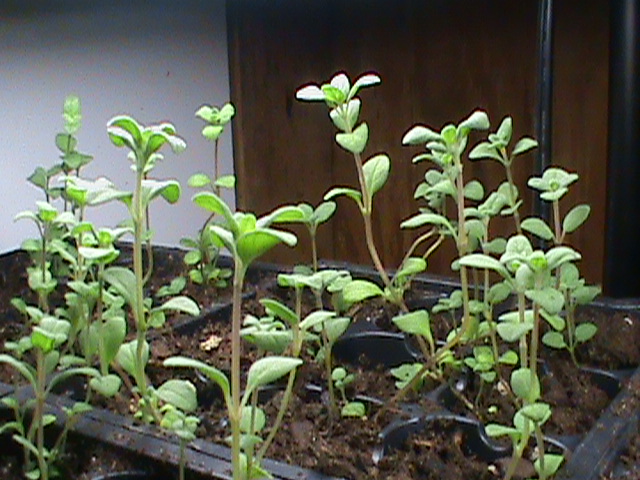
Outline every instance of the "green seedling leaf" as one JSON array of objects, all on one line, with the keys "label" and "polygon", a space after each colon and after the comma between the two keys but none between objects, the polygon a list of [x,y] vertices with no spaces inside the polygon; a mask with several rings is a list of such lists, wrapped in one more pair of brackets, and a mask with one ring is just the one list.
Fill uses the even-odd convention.
[{"label": "green seedling leaf", "polygon": [[33,346],[42,350],[45,354],[50,352],[52,349],[66,341],[71,325],[67,320],[60,320],[50,316],[46,316],[41,319],[39,324],[33,328],[33,331],[31,335],[31,341]]},{"label": "green seedling leaf", "polygon": [[188,186],[195,188],[200,188],[210,184],[211,180],[206,174],[198,173],[191,176],[188,180]]},{"label": "green seedling leaf", "polygon": [[325,101],[325,96],[324,92],[320,89],[318,85],[307,85],[297,90],[296,95],[296,99],[303,101]]},{"label": "green seedling leaf", "polygon": [[579,305],[584,305],[589,303],[593,301],[601,292],[601,288],[597,286],[583,286],[575,289],[571,294],[571,298]]},{"label": "green seedling leaf", "polygon": [[190,381],[175,379],[170,379],[161,385],[156,391],[156,393],[161,400],[172,405],[185,412],[191,412],[196,410],[197,406],[197,394],[195,386]]},{"label": "green seedling leaf", "polygon": [[512,350],[508,350],[499,357],[498,362],[502,364],[511,365],[515,365],[517,364],[519,359],[517,354],[513,351]]},{"label": "green seedling leaf", "polygon": [[557,247],[552,247],[549,251],[545,253],[545,257],[548,263],[548,268],[552,270],[560,266],[565,263],[580,260],[582,256],[578,252],[569,247],[563,246],[559,246]]},{"label": "green seedling leaf", "polygon": [[323,202],[317,207],[313,213],[313,220],[316,225],[324,223],[332,217],[335,212],[337,207],[336,203],[331,201],[326,201],[328,202]]},{"label": "green seedling leaf", "polygon": [[321,326],[327,322],[335,317],[336,313],[331,311],[325,311],[319,310],[311,313],[304,318],[300,324],[300,329],[304,331],[308,331],[315,328],[319,325]]},{"label": "green seedling leaf", "polygon": [[401,228],[417,228],[426,225],[432,225],[441,226],[447,229],[452,236],[455,236],[456,232],[446,217],[431,213],[420,213],[406,220],[401,223]]},{"label": "green seedling leaf", "polygon": [[341,412],[341,417],[356,417],[361,418],[366,415],[366,406],[361,402],[350,402],[342,407]]},{"label": "green seedling leaf", "polygon": [[373,73],[368,73],[363,75],[356,80],[354,84],[349,91],[347,99],[352,99],[358,92],[362,88],[379,84],[381,80],[379,76]]},{"label": "green seedling leaf", "polygon": [[435,141],[441,141],[440,134],[424,126],[420,125],[416,125],[409,130],[403,137],[402,142],[403,145],[423,145],[428,142]]},{"label": "green seedling leaf", "polygon": [[509,277],[509,275],[502,263],[490,256],[482,254],[470,254],[459,259],[460,265],[480,269],[486,269],[496,271],[505,277]]},{"label": "green seedling leaf", "polygon": [[113,287],[120,296],[125,299],[128,305],[133,309],[135,308],[136,300],[135,294],[136,288],[136,282],[134,273],[130,270],[124,267],[109,267],[104,271],[103,276],[104,281]]},{"label": "green seedling leaf", "polygon": [[591,209],[589,205],[584,204],[573,207],[573,209],[568,212],[563,221],[563,232],[567,233],[571,233],[581,226],[587,219],[590,213]]},{"label": "green seedling leaf", "polygon": [[500,282],[491,286],[489,291],[487,295],[487,299],[491,305],[495,305],[503,302],[508,298],[512,291],[510,286],[505,282]]},{"label": "green seedling leaf", "polygon": [[[158,298],[175,295],[179,294],[185,287],[187,281],[185,277],[176,277],[171,281],[169,285],[164,285],[156,292],[155,296]],[[190,265],[186,260],[187,256],[195,251],[191,251],[186,254],[185,255],[184,263]],[[194,253],[199,253],[198,251]]]},{"label": "green seedling leaf", "polygon": [[525,291],[525,296],[530,300],[538,304],[548,313],[552,315],[558,314],[564,306],[564,297],[562,293],[550,287],[549,287],[538,290],[529,290]]},{"label": "green seedling leaf", "polygon": [[521,226],[522,229],[539,237],[545,240],[549,241],[553,240],[554,234],[550,227],[542,219],[535,217],[530,217],[522,221]]},{"label": "green seedling leaf", "polygon": [[487,130],[490,126],[488,115],[483,111],[478,110],[473,112],[469,117],[460,123],[457,130],[465,136],[467,135],[469,130]]},{"label": "green seedling leaf", "polygon": [[515,395],[519,398],[528,402],[536,402],[540,397],[540,384],[537,375],[528,368],[520,368],[512,372],[510,384]]},{"label": "green seedling leaf", "polygon": [[236,179],[235,175],[224,175],[226,176],[222,176],[215,180],[214,185],[218,187],[230,189],[234,189],[236,185]]},{"label": "green seedling leaf", "polygon": [[329,343],[333,344],[347,329],[351,321],[351,319],[347,317],[334,317],[325,321],[324,326],[328,339]]},{"label": "green seedling leaf", "polygon": [[484,188],[480,182],[476,180],[472,180],[464,186],[464,195],[467,199],[475,201],[480,201],[484,196]]},{"label": "green seedling leaf", "polygon": [[269,226],[274,223],[282,223],[301,222],[305,220],[304,212],[295,206],[283,206],[276,209],[272,212],[264,216],[257,220],[256,225],[257,228],[264,228]]},{"label": "green seedling leaf", "polygon": [[500,337],[507,342],[514,342],[518,340],[529,332],[533,329],[533,325],[529,323],[520,324],[518,323],[501,323],[496,326],[496,329]]},{"label": "green seedling leaf", "polygon": [[213,192],[198,192],[192,198],[192,202],[210,212],[219,214],[223,216],[232,232],[236,233],[238,229],[237,223],[234,218],[233,213],[227,204]]},{"label": "green seedling leaf", "polygon": [[486,424],[485,430],[488,436],[493,437],[498,437],[507,435],[513,438],[518,438],[520,435],[520,431],[513,427],[510,427],[497,424]]},{"label": "green seedling leaf", "polygon": [[544,334],[542,338],[542,342],[547,346],[551,348],[558,349],[563,349],[567,348],[567,345],[562,334],[556,331],[549,331]]},{"label": "green seedling leaf", "polygon": [[425,310],[417,310],[412,312],[395,316],[392,320],[395,325],[402,331],[409,334],[423,336],[431,343],[433,343],[433,338],[430,326],[430,322],[429,313]]},{"label": "green seedling leaf", "polygon": [[543,424],[550,418],[551,414],[551,409],[549,405],[545,403],[532,403],[525,406],[520,409],[518,412],[527,418],[538,424]]},{"label": "green seedling leaf", "polygon": [[240,424],[240,428],[243,433],[253,434],[262,431],[266,424],[266,416],[264,410],[258,407],[246,406],[242,408]]},{"label": "green seedling leaf", "polygon": [[346,196],[350,198],[356,202],[361,209],[362,207],[362,193],[352,188],[346,187],[337,187],[329,190],[324,196],[324,200],[328,200],[327,201],[339,196]]},{"label": "green seedling leaf", "polygon": [[242,260],[244,265],[248,265],[278,244],[283,243],[291,247],[296,245],[297,241],[297,237],[291,233],[273,229],[264,228],[242,234],[237,241],[237,254]]},{"label": "green seedling leaf", "polygon": [[283,320],[289,324],[294,325],[298,323],[299,319],[295,312],[288,307],[282,303],[276,300],[264,298],[260,300],[260,303],[265,309],[269,315],[274,316]]},{"label": "green seedling leaf", "polygon": [[194,300],[188,297],[184,296],[177,296],[169,300],[159,307],[157,307],[157,310],[167,311],[168,310],[172,311],[176,311],[185,313],[189,315],[195,316],[199,315],[200,311],[199,307]]},{"label": "green seedling leaf", "polygon": [[267,385],[287,374],[302,364],[302,360],[286,357],[274,356],[263,358],[258,360],[251,365],[247,377],[247,384],[245,393],[245,397],[260,386]]},{"label": "green seedling leaf", "polygon": [[344,286],[342,290],[342,296],[345,302],[349,305],[360,302],[368,298],[379,296],[383,296],[383,290],[375,283],[365,280],[353,280]]},{"label": "green seedling leaf", "polygon": [[470,152],[468,156],[470,160],[476,160],[488,158],[503,162],[502,158],[495,147],[491,143],[487,142],[482,142],[474,147]]},{"label": "green seedling leaf", "polygon": [[574,333],[575,338],[577,342],[583,343],[588,341],[596,335],[598,329],[595,324],[589,322],[585,322],[577,326]]},{"label": "green seedling leaf", "polygon": [[425,271],[427,267],[427,263],[426,260],[420,257],[409,257],[401,266],[396,275],[397,278],[401,278],[409,276],[418,274]]},{"label": "green seedling leaf", "polygon": [[[136,365],[137,361],[136,358],[137,340],[134,340],[121,345],[116,356],[116,361],[127,373],[133,377],[136,375]],[[149,359],[149,344],[145,341],[142,348],[142,357],[143,367],[146,367]]]},{"label": "green seedling leaf", "polygon": [[121,379],[116,375],[111,374],[97,377],[91,379],[89,383],[90,387],[102,395],[106,397],[111,397],[115,395],[120,389],[121,383]]},{"label": "green seedling leaf", "polygon": [[565,320],[560,315],[556,314],[550,314],[544,310],[540,311],[542,317],[546,320],[549,325],[557,331],[562,331],[565,327]]},{"label": "green seedling leaf", "polygon": [[550,478],[557,472],[561,465],[564,459],[564,455],[545,453],[544,456],[544,471],[542,470],[542,466],[541,459],[537,458],[534,462],[534,468],[535,470],[541,478]]},{"label": "green seedling leaf", "polygon": [[516,157],[515,156],[523,154],[535,148],[538,146],[538,142],[532,138],[526,137],[522,137],[516,144],[512,152],[512,156]]},{"label": "green seedling leaf", "polygon": [[223,372],[198,360],[180,356],[176,356],[165,359],[163,363],[164,367],[175,367],[196,369],[205,375],[214,382],[219,385],[223,392],[227,405],[230,405],[230,384],[228,379]]},{"label": "green seedling leaf", "polygon": [[346,150],[354,154],[359,154],[363,152],[366,146],[368,139],[368,126],[366,122],[363,122],[350,133],[337,133],[335,137],[338,144]]},{"label": "green seedling leaf", "polygon": [[384,186],[388,178],[390,170],[390,160],[388,156],[383,154],[379,154],[371,158],[363,164],[363,169],[364,177],[368,192],[370,198]]}]

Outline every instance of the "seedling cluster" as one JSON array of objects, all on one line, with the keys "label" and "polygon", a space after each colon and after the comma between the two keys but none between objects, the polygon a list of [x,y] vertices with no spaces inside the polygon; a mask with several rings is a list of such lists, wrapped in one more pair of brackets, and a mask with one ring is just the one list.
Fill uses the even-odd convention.
[{"label": "seedling cluster", "polygon": [[[553,413],[543,396],[539,359],[541,345],[566,350],[577,365],[576,349],[597,333],[593,323],[577,324],[575,311],[598,295],[598,287],[587,286],[577,267],[582,255],[567,244],[567,237],[587,220],[590,207],[578,204],[562,216],[561,200],[578,176],[553,166],[528,182],[552,208],[551,226],[539,217],[521,217],[522,200],[513,179],[513,163],[538,145],[532,138],[522,137],[512,146],[512,121],[509,117],[467,153],[471,136],[491,129],[487,114],[479,109],[458,124],[448,124],[438,130],[419,124],[409,129],[402,142],[427,148],[412,160],[431,164],[413,195],[421,204],[417,213],[400,224],[401,229],[422,229],[392,276],[382,264],[373,235],[374,200],[389,178],[392,160],[384,153],[363,159],[369,138],[369,125],[361,119],[361,92],[380,83],[378,75],[365,74],[352,83],[342,72],[323,85],[307,84],[296,93],[298,100],[323,102],[336,129],[335,142],[352,157],[359,185],[330,187],[320,204],[283,205],[263,216],[229,208],[222,190],[235,187],[235,176],[220,176],[219,140],[236,112],[231,103],[220,107],[202,106],[195,114],[206,122],[201,134],[214,144],[212,175],[199,173],[189,178],[189,186],[198,189],[191,201],[203,209],[203,223],[193,238],[183,240],[188,279],[178,278],[149,297],[145,287],[153,271],[149,205],[158,198],[175,204],[182,192],[177,181],[151,179],[150,173],[163,158],[162,149],[180,153],[187,145],[170,122],[145,126],[128,116],[113,117],[106,130],[114,146],[125,149],[134,174],[133,191],[121,191],[108,178],[86,179],[79,172],[92,158],[78,151],[77,133],[81,124],[80,100],[70,96],[64,103],[65,132],[55,136],[62,162],[50,168],[38,167],[28,179],[44,192],[34,211],[20,212],[15,218],[33,220],[40,236],[22,244],[34,261],[27,274],[38,305],[15,298],[30,334],[6,345],[0,361],[14,367],[33,389],[33,399],[23,404],[13,397],[2,401],[15,412],[15,419],[3,426],[24,449],[25,475],[32,480],[50,478],[62,453],[68,428],[90,407],[91,395],[113,396],[126,389],[135,401],[135,416],[142,422],[156,424],[177,434],[183,454],[179,476],[184,479],[185,447],[196,436],[198,424],[196,386],[179,378],[182,369],[195,369],[221,387],[229,421],[234,480],[267,477],[262,461],[283,422],[293,394],[298,368],[309,351],[322,366],[330,416],[334,423],[345,417],[367,417],[367,405],[350,398],[348,388],[355,376],[346,365],[336,365],[332,347],[350,326],[352,306],[378,296],[396,306],[395,327],[415,338],[423,359],[391,370],[399,391],[388,405],[402,401],[407,392],[418,389],[427,377],[443,382],[465,368],[475,373],[483,389],[498,386],[511,397],[517,411],[511,425],[486,424],[488,435],[510,437],[514,455],[503,477],[509,480],[533,441],[536,447],[535,471],[541,480],[551,477],[562,463],[562,456],[547,451],[543,428]],[[168,357],[163,364],[177,375],[158,386],[151,384],[147,370],[150,354],[149,331],[164,326],[168,311],[197,316],[200,307],[189,297],[179,295],[188,281],[214,289],[231,282],[233,301],[230,339],[232,350],[230,375],[206,362],[184,356]],[[353,278],[349,272],[319,268],[316,240],[317,229],[334,215],[339,196],[355,201],[362,218],[365,243],[381,282]],[[309,232],[312,255],[309,264],[278,276],[278,285],[293,292],[294,306],[277,299],[261,299],[265,316],[242,316],[242,291],[249,266],[278,244],[294,247],[299,239],[281,226],[301,222]],[[461,287],[429,309],[410,310],[404,299],[414,277],[426,270],[429,257],[447,240],[454,244],[458,255],[451,268],[459,273]],[[88,377],[86,395],[60,420],[46,412],[46,399],[52,388],[70,376]],[[471,160],[495,160],[504,167],[505,181],[489,193],[479,181],[466,179],[464,166]],[[110,202],[122,202],[130,216],[117,227],[100,227],[87,220],[86,211]],[[270,420],[259,404],[259,390],[284,377],[286,381],[276,417]],[[512,217],[515,232],[508,238],[492,237],[490,228],[495,217]],[[132,237],[133,266],[119,264],[120,238]],[[58,420],[65,423],[52,447],[45,445],[44,428]],[[435,338],[431,322],[450,317],[453,327],[445,338]],[[257,350],[257,358],[242,376],[241,354],[248,342]],[[313,310],[303,314],[303,292],[310,291],[316,301]],[[219,268],[218,259],[223,250],[232,257],[233,269]],[[464,403],[482,419],[478,401],[461,396]],[[513,298],[513,310],[498,314],[496,307]]]}]

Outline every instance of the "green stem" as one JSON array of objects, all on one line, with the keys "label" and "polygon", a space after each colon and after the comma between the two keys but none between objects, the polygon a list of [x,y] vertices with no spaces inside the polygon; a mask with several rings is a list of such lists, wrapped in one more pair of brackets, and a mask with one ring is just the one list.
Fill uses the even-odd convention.
[{"label": "green stem", "polygon": [[38,455],[37,459],[40,472],[40,480],[48,480],[49,476],[47,462],[45,458],[44,435],[44,424],[43,420],[44,412],[46,375],[44,353],[39,347],[36,354],[37,381],[35,394],[36,398],[36,402],[33,421],[37,422],[36,439],[36,444]]},{"label": "green stem", "polygon": [[546,480],[547,476],[545,473],[545,458],[544,439],[541,428],[539,424],[535,424],[535,432],[536,444],[537,444],[540,463],[540,476],[539,480]]},{"label": "green stem", "polygon": [[231,397],[231,408],[229,413],[229,417],[232,433],[232,455],[233,479],[238,480],[242,478],[242,473],[240,463],[240,426],[241,414],[240,399],[241,395],[240,372],[241,346],[240,337],[241,321],[242,293],[245,271],[245,267],[240,259],[236,256],[233,283],[232,338]]},{"label": "green stem", "polygon": [[[527,368],[527,364],[528,348],[527,343],[526,334],[520,338],[519,343],[519,352],[520,356],[521,368]],[[524,292],[517,292],[518,304],[519,322],[524,325],[525,319],[525,310],[526,306]]]},{"label": "green stem", "polygon": [[513,211],[513,216],[516,228],[518,234],[522,235],[521,222],[518,210],[515,207],[516,201],[513,197],[513,188],[515,185],[512,174],[511,169],[511,163],[509,160],[505,165],[506,174],[507,180],[510,186],[509,191],[509,196],[508,200],[509,204]]}]

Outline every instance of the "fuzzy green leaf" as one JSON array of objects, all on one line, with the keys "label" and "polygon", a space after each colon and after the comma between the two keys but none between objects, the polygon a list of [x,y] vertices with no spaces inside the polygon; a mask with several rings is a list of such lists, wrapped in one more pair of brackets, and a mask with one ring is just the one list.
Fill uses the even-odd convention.
[{"label": "fuzzy green leaf", "polygon": [[431,344],[433,342],[433,338],[430,325],[429,313],[425,310],[418,310],[403,314],[393,317],[392,322],[402,331],[414,335],[419,335],[428,339]]},{"label": "fuzzy green leaf", "polygon": [[523,220],[521,224],[521,228],[526,231],[535,235],[545,240],[549,241],[554,238],[554,233],[544,220],[537,217],[530,217]]},{"label": "fuzzy green leaf", "polygon": [[569,211],[563,220],[563,231],[567,233],[571,233],[581,226],[587,219],[590,213],[591,209],[589,205],[583,204],[581,205],[576,205],[573,209]]},{"label": "fuzzy green leaf", "polygon": [[341,147],[350,152],[355,154],[359,154],[363,152],[366,146],[368,139],[368,126],[366,122],[362,122],[352,133],[337,133],[335,137],[336,141]]},{"label": "fuzzy green leaf", "polygon": [[364,177],[368,192],[370,198],[384,186],[388,178],[390,170],[390,161],[389,156],[382,154],[373,157],[364,163],[363,168]]},{"label": "fuzzy green leaf", "polygon": [[342,291],[342,295],[345,302],[349,305],[360,302],[368,298],[384,295],[382,289],[375,283],[365,280],[354,280],[345,286]]},{"label": "fuzzy green leaf", "polygon": [[257,388],[271,383],[292,371],[302,364],[302,360],[293,358],[277,356],[270,356],[258,360],[251,365],[247,377],[247,384],[245,394],[246,397]]},{"label": "fuzzy green leaf", "polygon": [[161,385],[156,391],[156,393],[160,399],[164,402],[174,406],[184,412],[191,412],[195,411],[198,405],[197,402],[197,394],[195,386],[190,381],[177,379],[170,379]]},{"label": "fuzzy green leaf", "polygon": [[186,357],[178,356],[166,358],[162,364],[166,367],[176,367],[196,369],[205,375],[211,380],[220,386],[222,390],[227,404],[229,404],[230,396],[230,384],[228,379],[224,373],[216,368],[206,364],[204,362]]},{"label": "fuzzy green leaf", "polygon": [[576,341],[582,343],[586,342],[595,336],[597,332],[598,328],[595,324],[589,322],[585,322],[577,326],[575,330],[574,334]]},{"label": "fuzzy green leaf", "polygon": [[514,394],[519,398],[529,402],[534,402],[540,398],[540,384],[537,375],[527,368],[520,368],[512,372],[510,383]]}]

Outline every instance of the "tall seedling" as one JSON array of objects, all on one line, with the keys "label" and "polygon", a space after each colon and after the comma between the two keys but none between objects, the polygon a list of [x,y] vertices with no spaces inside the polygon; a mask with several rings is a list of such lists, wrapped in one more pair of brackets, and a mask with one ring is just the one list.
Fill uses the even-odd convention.
[{"label": "tall seedling", "polygon": [[254,362],[249,369],[244,392],[241,383],[241,366],[242,290],[247,270],[254,261],[275,246],[282,243],[293,247],[297,242],[296,236],[289,232],[273,228],[273,224],[301,221],[303,214],[301,210],[292,206],[283,206],[260,218],[251,213],[233,212],[223,199],[213,192],[201,192],[192,197],[195,203],[211,213],[221,215],[222,223],[208,226],[213,235],[228,249],[234,260],[232,328],[232,354],[231,381],[219,370],[202,362],[184,357],[172,357],[164,361],[165,366],[196,368],[221,387],[230,419],[233,474],[234,480],[261,478],[268,475],[253,456],[253,446],[263,440],[257,436],[256,417],[264,418],[264,413],[249,403],[253,393],[260,387],[270,383],[287,374],[303,362],[299,359],[280,356],[268,356]]}]

